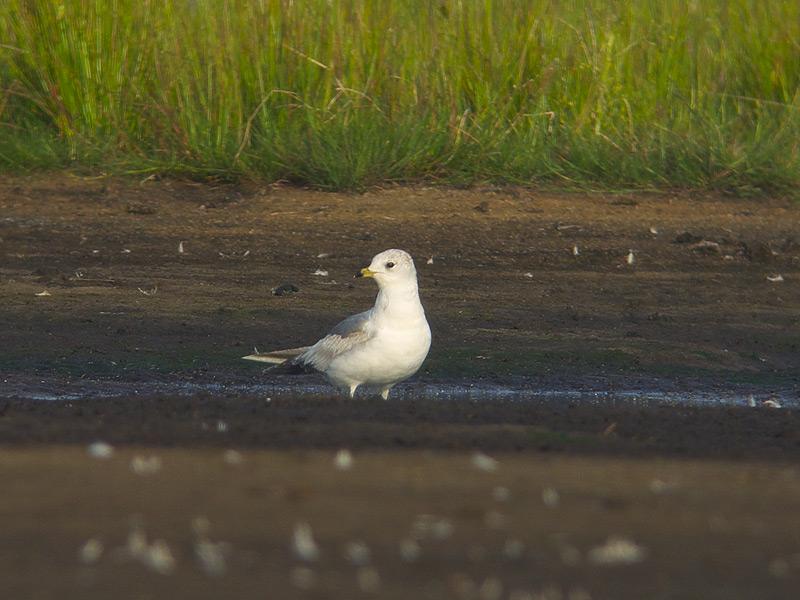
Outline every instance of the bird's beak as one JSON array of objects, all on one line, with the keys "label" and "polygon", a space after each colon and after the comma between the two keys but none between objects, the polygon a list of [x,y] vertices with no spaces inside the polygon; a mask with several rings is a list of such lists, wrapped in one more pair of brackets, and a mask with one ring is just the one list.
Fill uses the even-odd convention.
[{"label": "bird's beak", "polygon": [[375,273],[368,268],[365,267],[360,270],[355,276],[356,278],[365,277],[369,278],[370,277],[374,277]]}]

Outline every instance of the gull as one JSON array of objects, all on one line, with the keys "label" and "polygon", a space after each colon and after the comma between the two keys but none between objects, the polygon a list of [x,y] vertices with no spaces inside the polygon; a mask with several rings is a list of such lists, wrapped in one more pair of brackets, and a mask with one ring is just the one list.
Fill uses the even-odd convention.
[{"label": "gull", "polygon": [[390,249],[375,255],[369,266],[360,270],[355,276],[375,279],[379,289],[374,306],[368,310],[345,319],[314,345],[249,355],[243,359],[277,364],[276,370],[288,373],[316,371],[323,373],[335,387],[349,392],[351,399],[359,386],[378,388],[383,399],[387,399],[392,387],[416,373],[427,356],[431,341],[431,332],[419,297],[416,271],[413,259],[407,252],[397,249]]}]

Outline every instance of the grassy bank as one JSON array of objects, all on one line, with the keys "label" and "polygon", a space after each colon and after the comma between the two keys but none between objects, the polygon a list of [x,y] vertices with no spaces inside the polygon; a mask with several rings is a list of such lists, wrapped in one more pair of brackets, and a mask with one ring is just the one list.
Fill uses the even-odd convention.
[{"label": "grassy bank", "polygon": [[0,168],[7,170],[85,166],[132,172],[169,171],[224,177],[252,176],[289,180],[332,188],[351,188],[383,182],[428,179],[457,183],[475,181],[550,182],[609,187],[697,187],[749,192],[789,190],[800,181],[800,4],[775,0],[670,0],[569,2],[540,0],[453,1],[197,0],[8,0],[0,6]]}]

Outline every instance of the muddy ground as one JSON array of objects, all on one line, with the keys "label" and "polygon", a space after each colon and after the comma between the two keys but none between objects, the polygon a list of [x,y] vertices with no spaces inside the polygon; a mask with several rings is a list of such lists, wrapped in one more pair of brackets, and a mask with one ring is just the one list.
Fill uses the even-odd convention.
[{"label": "muddy ground", "polygon": [[[13,598],[307,597],[312,598],[790,598],[800,582],[800,413],[790,407],[800,401],[800,205],[782,199],[737,199],[679,194],[566,195],[507,188],[395,188],[358,195],[322,193],[279,186],[236,186],[60,176],[0,180],[0,471],[1,581]],[[273,380],[260,366],[238,360],[245,352],[307,344],[344,316],[368,308],[376,291],[370,281],[353,281],[351,274],[388,246],[405,248],[415,256],[434,341],[431,355],[417,378],[386,404],[364,395],[349,402],[326,392],[275,396],[240,390]],[[417,386],[441,384],[587,391],[586,398],[483,401],[416,397]],[[591,392],[635,389],[753,397],[754,406],[663,406],[611,398],[590,402]],[[306,565],[290,548],[293,528],[304,520],[311,524],[321,555]],[[136,527],[165,542],[175,563],[126,541]],[[85,446],[98,438],[112,443],[117,451],[107,460],[91,458]],[[105,549],[97,561],[80,562],[78,548],[95,537]],[[216,554],[192,530],[193,518],[207,516]],[[37,389],[58,396],[79,384],[85,399],[33,400]],[[338,447],[354,450],[353,469],[337,470],[332,460]],[[496,470],[482,470],[472,461],[477,450],[497,458]],[[110,400],[103,392],[123,383],[135,392]],[[300,292],[276,297],[271,290],[291,282]],[[369,559],[346,545],[359,539],[371,550]],[[209,567],[208,554],[223,558],[225,572]],[[186,397],[185,382],[212,390]],[[153,381],[165,384],[161,394],[144,393]]]}]

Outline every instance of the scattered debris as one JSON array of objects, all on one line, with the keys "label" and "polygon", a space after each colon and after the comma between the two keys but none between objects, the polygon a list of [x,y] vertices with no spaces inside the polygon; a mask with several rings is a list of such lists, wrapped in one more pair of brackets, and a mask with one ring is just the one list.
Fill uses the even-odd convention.
[{"label": "scattered debris", "polygon": [[548,487],[542,490],[542,499],[544,504],[549,508],[555,508],[559,505],[560,501],[560,496],[557,490],[551,487]]},{"label": "scattered debris", "polygon": [[533,273],[529,272],[525,272],[527,273],[524,273],[524,277],[528,278],[532,278],[534,277]]},{"label": "scattered debris", "polygon": [[419,514],[416,518],[412,526],[413,537],[418,540],[424,539],[429,536],[440,541],[446,539],[452,535],[454,528],[452,524],[448,519],[428,514]]},{"label": "scattered debris", "polygon": [[415,562],[419,557],[421,553],[421,546],[414,540],[409,538],[405,538],[400,541],[399,548],[401,558],[407,562]]},{"label": "scattered debris", "polygon": [[221,258],[228,259],[232,259],[245,258],[250,255],[250,250],[247,250],[240,255],[238,255],[235,253],[228,253],[218,252],[218,254]]},{"label": "scattered debris", "polygon": [[321,259],[328,258],[332,255],[329,253],[320,253],[315,257]]},{"label": "scattered debris", "polygon": [[223,459],[226,464],[238,466],[244,462],[244,457],[239,451],[231,449],[227,449],[223,454]]},{"label": "scattered debris", "polygon": [[129,533],[126,546],[126,552],[131,558],[140,559],[145,556],[148,549],[148,545],[145,533],[138,522],[134,522]]},{"label": "scattered debris", "polygon": [[657,478],[650,481],[648,487],[651,492],[658,495],[664,494],[669,492],[675,489],[676,485],[671,483],[666,482]]},{"label": "scattered debris", "polygon": [[53,295],[48,291],[46,290],[42,290],[44,291],[35,294],[35,296],[43,297],[45,296],[49,296]]},{"label": "scattered debris", "polygon": [[104,548],[102,541],[96,538],[91,538],[84,543],[79,550],[79,558],[81,562],[86,565],[92,565],[97,563],[103,554]]},{"label": "scattered debris", "polygon": [[113,455],[114,451],[113,447],[109,444],[101,441],[97,441],[90,444],[87,449],[88,454],[93,458],[102,459],[108,459]]},{"label": "scattered debris", "polygon": [[580,251],[578,246],[576,245],[574,245],[572,249],[572,252],[573,256],[577,256],[576,257],[580,255]]},{"label": "scattered debris", "polygon": [[770,275],[766,277],[767,280],[774,283],[781,282],[785,281],[784,280],[783,276],[780,274],[773,274],[775,275]]},{"label": "scattered debris", "polygon": [[292,548],[297,558],[309,562],[316,561],[319,557],[319,549],[313,537],[311,526],[306,522],[300,522],[295,525],[292,540]]},{"label": "scattered debris", "polygon": [[768,399],[763,401],[762,400],[762,405],[766,407],[773,408],[782,408],[782,405],[777,401],[773,399]]},{"label": "scattered debris", "polygon": [[175,560],[167,543],[163,540],[157,539],[148,548],[143,558],[143,563],[150,568],[160,574],[166,575],[172,572],[175,567]]},{"label": "scattered debris", "polygon": [[317,269],[312,275],[317,276],[326,277],[330,274],[327,270]]},{"label": "scattered debris", "polygon": [[180,254],[184,254],[185,252],[184,246],[184,242],[182,241],[180,241],[178,247],[178,253]]},{"label": "scattered debris", "polygon": [[645,558],[648,551],[631,540],[621,537],[616,537],[612,536],[601,546],[595,547],[589,551],[588,556],[590,562],[600,565],[609,565],[632,564],[640,562]]},{"label": "scattered debris", "polygon": [[496,470],[498,466],[498,461],[479,451],[473,453],[471,461],[473,466],[476,468],[487,472]]},{"label": "scattered debris", "polygon": [[633,265],[635,261],[634,252],[630,249],[629,252],[626,258],[626,261],[628,265]]},{"label": "scattered debris", "polygon": [[334,463],[335,467],[339,470],[350,470],[353,465],[353,458],[352,454],[349,450],[345,449],[340,449],[336,454],[334,458]]},{"label": "scattered debris", "polygon": [[748,398],[748,405],[751,407],[755,407],[757,406],[755,398],[753,394],[750,394]]},{"label": "scattered debris", "polygon": [[300,291],[299,287],[292,283],[287,282],[276,287],[271,290],[272,295],[279,296],[287,296],[296,293]]},{"label": "scattered debris", "polygon": [[195,555],[200,563],[201,567],[205,573],[211,576],[223,576],[227,569],[226,552],[228,549],[228,544],[221,542],[213,543],[207,537],[203,536],[196,541],[194,547]]},{"label": "scattered debris", "polygon": [[162,464],[160,457],[154,455],[147,457],[137,455],[132,458],[130,465],[131,470],[136,474],[142,476],[151,475],[161,470]]},{"label": "scattered debris", "polygon": [[356,577],[358,586],[361,591],[367,593],[375,593],[379,591],[381,584],[380,576],[377,570],[371,567],[361,567],[357,570]]},{"label": "scattered debris", "polygon": [[653,235],[657,235],[659,234],[659,230],[655,227],[651,226],[649,229],[649,232]]},{"label": "scattered debris", "polygon": [[427,259],[426,264],[427,264],[429,265],[434,264],[434,257],[432,256]]},{"label": "scattered debris", "polygon": [[216,431],[220,433],[224,433],[228,431],[228,423],[222,420],[217,420],[216,425]]},{"label": "scattered debris", "polygon": [[155,286],[149,290],[145,290],[141,288],[142,287],[137,288],[139,292],[146,296],[153,296],[157,294],[158,288],[159,287]]},{"label": "scattered debris", "polygon": [[348,542],[345,547],[345,556],[348,561],[354,565],[361,566],[367,565],[370,561],[371,555],[369,548],[363,541],[355,541],[351,542]]},{"label": "scattered debris", "polygon": [[452,535],[454,528],[452,522],[443,518],[434,522],[431,530],[432,536],[435,540],[443,540],[448,538]]},{"label": "scattered debris", "polygon": [[602,433],[603,436],[609,436],[614,435],[618,426],[617,422],[612,422],[606,427],[604,429]]},{"label": "scattered debris", "polygon": [[176,562],[167,543],[162,539],[155,540],[152,544],[148,544],[146,535],[139,522],[138,517],[133,521],[124,552],[129,558],[137,560],[150,569],[162,575],[167,575],[174,570]]},{"label": "scattered debris", "polygon": [[719,243],[708,240],[702,240],[687,247],[695,253],[707,255],[721,254],[721,248]]}]

